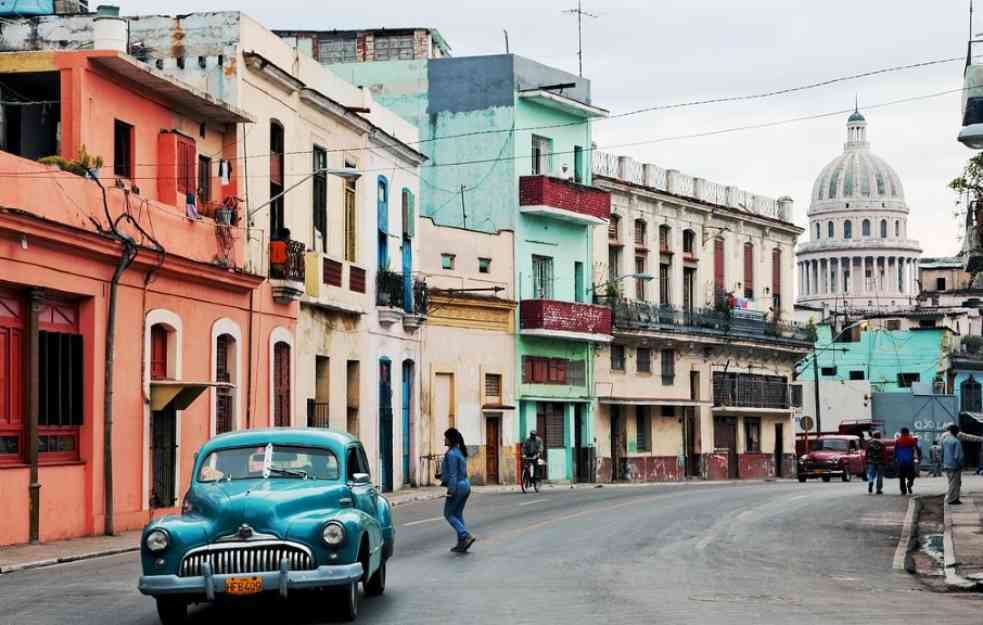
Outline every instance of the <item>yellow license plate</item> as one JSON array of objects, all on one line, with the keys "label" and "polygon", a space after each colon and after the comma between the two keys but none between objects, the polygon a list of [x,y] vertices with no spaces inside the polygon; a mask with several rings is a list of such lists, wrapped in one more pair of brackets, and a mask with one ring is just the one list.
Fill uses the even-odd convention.
[{"label": "yellow license plate", "polygon": [[260,577],[232,577],[225,580],[225,590],[227,594],[236,595],[246,595],[258,593],[262,591],[262,581]]}]

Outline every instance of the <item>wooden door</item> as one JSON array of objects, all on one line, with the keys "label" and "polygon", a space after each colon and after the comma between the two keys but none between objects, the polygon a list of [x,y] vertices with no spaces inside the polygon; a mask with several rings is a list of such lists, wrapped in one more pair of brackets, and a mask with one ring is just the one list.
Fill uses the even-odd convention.
[{"label": "wooden door", "polygon": [[177,443],[176,430],[176,413],[173,407],[169,407],[161,411],[154,411],[151,416],[152,491],[150,498],[151,507],[164,508],[172,507],[176,502],[175,468]]},{"label": "wooden door", "polygon": [[486,445],[485,454],[486,476],[486,483],[491,484],[499,484],[499,458],[500,436],[500,418],[496,416],[490,416],[486,418]]},{"label": "wooden door", "polygon": [[290,398],[291,394],[290,383],[291,374],[290,367],[290,345],[284,342],[277,342],[274,347],[274,427],[287,427],[291,425],[290,412]]},{"label": "wooden door", "polygon": [[716,417],[714,423],[714,445],[716,449],[727,449],[728,461],[728,479],[737,479],[738,475],[737,454],[737,426],[735,417]]},{"label": "wooden door", "polygon": [[164,326],[158,324],[151,327],[151,347],[150,372],[152,380],[162,380],[167,378],[168,363],[167,352],[167,332]]},{"label": "wooden door", "polygon": [[774,451],[775,473],[775,477],[782,477],[783,469],[784,444],[783,433],[783,424],[778,422],[775,426],[775,453]]},{"label": "wooden door", "polygon": [[612,471],[612,481],[616,481],[622,479],[623,475],[622,465],[626,452],[626,425],[621,410],[621,406],[615,405],[610,405],[611,427],[611,449]]},{"label": "wooden door", "polygon": [[724,239],[716,239],[714,243],[714,281],[715,297],[719,295],[721,291],[725,291],[725,274]]}]

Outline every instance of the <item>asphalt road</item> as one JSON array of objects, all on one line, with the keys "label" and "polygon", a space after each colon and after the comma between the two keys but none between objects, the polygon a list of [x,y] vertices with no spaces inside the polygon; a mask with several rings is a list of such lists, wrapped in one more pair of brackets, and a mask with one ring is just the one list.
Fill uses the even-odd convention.
[{"label": "asphalt road", "polygon": [[[864,483],[838,484],[778,482],[735,485],[696,484],[588,489],[549,488],[540,494],[474,495],[465,514],[479,540],[469,555],[452,555],[453,533],[440,517],[442,501],[411,504],[396,508],[397,553],[390,565],[387,595],[377,599],[362,598],[360,624],[504,623],[533,624],[615,623],[801,625],[893,624],[978,625],[983,622],[983,601],[976,595],[939,594],[926,591],[915,578],[891,568],[908,500],[895,495],[867,496]],[[139,568],[135,553],[0,576],[0,625],[80,623],[124,625],[157,623],[153,602],[135,591]],[[191,623],[257,623],[284,625],[333,622],[326,599],[314,597],[299,601],[200,607],[192,612]]]}]

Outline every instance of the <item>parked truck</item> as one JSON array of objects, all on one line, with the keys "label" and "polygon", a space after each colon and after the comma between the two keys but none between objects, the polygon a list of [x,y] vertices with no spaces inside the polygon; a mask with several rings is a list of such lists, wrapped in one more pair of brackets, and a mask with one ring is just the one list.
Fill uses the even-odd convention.
[{"label": "parked truck", "polygon": [[[800,483],[816,477],[828,483],[833,477],[838,477],[845,482],[849,481],[854,477],[864,478],[866,469],[866,449],[874,431],[883,432],[883,423],[872,420],[851,420],[841,422],[836,432],[798,433],[796,442],[797,476]],[[881,435],[885,450],[886,475],[891,478],[897,475],[894,459],[894,439]]]}]

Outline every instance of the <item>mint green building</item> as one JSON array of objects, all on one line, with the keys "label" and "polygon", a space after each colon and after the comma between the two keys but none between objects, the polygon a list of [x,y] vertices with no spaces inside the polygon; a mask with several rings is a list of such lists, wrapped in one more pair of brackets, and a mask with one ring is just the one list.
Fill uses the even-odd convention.
[{"label": "mint green building", "polygon": [[[420,217],[431,219],[436,226],[484,233],[513,232],[511,292],[517,302],[514,334],[507,336],[516,355],[513,377],[515,392],[511,430],[505,438],[514,446],[535,428],[547,446],[548,479],[593,481],[592,366],[594,346],[611,340],[610,309],[591,304],[592,229],[607,222],[610,212],[609,194],[591,186],[591,121],[608,114],[591,103],[590,81],[513,54],[452,58],[421,57],[420,37],[416,37],[416,58],[382,60],[369,58],[360,43],[356,62],[327,64],[339,76],[370,91],[375,100],[419,127],[421,143],[416,147],[430,159],[421,169]],[[457,414],[457,423],[483,418],[481,414]],[[484,426],[470,427],[484,437]],[[425,246],[441,244],[436,240],[421,242]],[[459,405],[468,405],[468,398],[458,398]],[[299,33],[281,33],[294,38]]]}]

